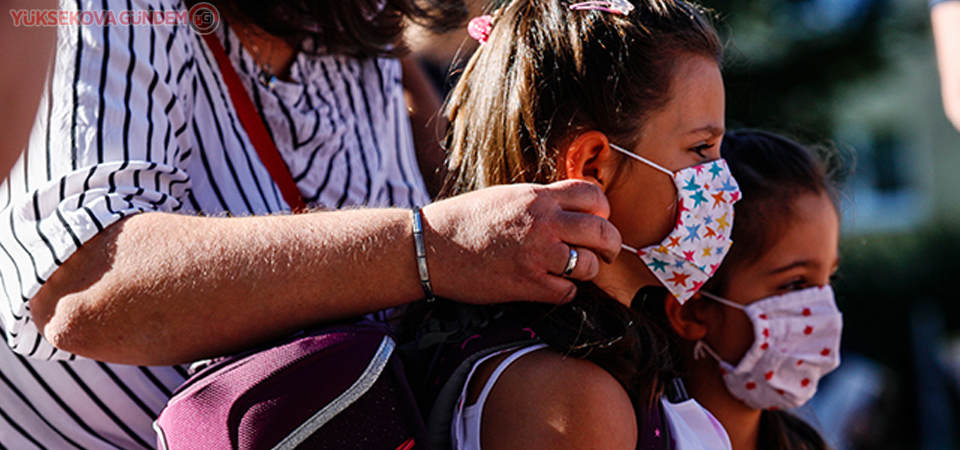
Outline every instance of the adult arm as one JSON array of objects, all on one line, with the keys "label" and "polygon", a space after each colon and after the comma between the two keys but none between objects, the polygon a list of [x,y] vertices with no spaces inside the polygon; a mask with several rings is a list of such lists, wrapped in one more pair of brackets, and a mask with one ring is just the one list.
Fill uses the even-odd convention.
[{"label": "adult arm", "polygon": [[947,116],[957,129],[960,130],[960,1],[939,1],[931,7],[931,18],[933,33],[935,39],[944,106]]},{"label": "adult arm", "polygon": [[[232,201],[244,212],[241,199],[225,199],[210,178],[211,169],[228,164],[216,152],[203,150],[232,132],[228,122],[205,130],[197,127],[194,109],[226,110],[229,106],[216,89],[217,76],[196,61],[208,57],[199,38],[186,27],[107,26],[63,28],[51,88],[45,93],[51,106],[38,117],[30,147],[0,195],[0,319],[9,346],[20,354],[41,359],[65,359],[79,355],[107,361],[146,365],[178,363],[228,353],[308,325],[373,311],[421,298],[415,268],[409,210],[326,212],[300,216],[215,218]],[[609,260],[617,251],[620,236],[602,217],[608,210],[600,190],[582,183],[565,183],[552,187],[512,186],[481,192],[426,207],[428,262],[437,294],[464,301],[562,300],[572,294],[573,284],[553,274],[561,273],[569,254],[567,243],[598,250]],[[574,278],[587,278],[597,271],[597,256],[584,250]],[[179,7],[172,1],[140,0],[136,8],[161,10]],[[114,11],[126,9],[124,1],[108,4]],[[207,217],[189,217],[192,211],[203,211]]]},{"label": "adult arm", "polygon": [[[145,365],[181,363],[242,349],[311,324],[359,315],[423,298],[415,263],[410,211],[395,209],[311,213],[306,215],[233,218],[204,218],[165,213],[137,214],[108,227],[74,253],[29,301],[35,322],[44,336],[58,348],[79,355],[111,362]],[[430,273],[437,295],[468,302],[531,300],[557,302],[571,299],[576,290],[571,280],[554,275],[564,270],[569,244],[594,249],[610,261],[620,243],[617,231],[597,214],[606,215],[606,202],[594,186],[577,181],[544,186],[518,185],[489,189],[426,206],[424,212]],[[595,276],[599,263],[596,254],[581,249],[581,260],[571,278],[587,279]]]}]

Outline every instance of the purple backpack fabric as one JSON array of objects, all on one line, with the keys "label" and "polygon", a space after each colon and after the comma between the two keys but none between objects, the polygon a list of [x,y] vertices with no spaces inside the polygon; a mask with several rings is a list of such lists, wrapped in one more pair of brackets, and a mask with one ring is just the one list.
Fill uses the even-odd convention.
[{"label": "purple backpack fabric", "polygon": [[158,448],[171,450],[192,449],[357,449],[411,450],[428,448],[424,425],[406,380],[400,360],[394,353],[395,341],[385,327],[377,324],[354,324],[326,328],[302,333],[272,347],[225,358],[203,369],[189,379],[174,394],[155,422],[158,438]]}]

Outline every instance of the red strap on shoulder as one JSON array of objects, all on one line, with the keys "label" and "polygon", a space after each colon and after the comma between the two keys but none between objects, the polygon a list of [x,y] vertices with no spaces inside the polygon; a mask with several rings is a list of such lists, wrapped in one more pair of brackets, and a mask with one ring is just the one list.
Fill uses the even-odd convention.
[{"label": "red strap on shoulder", "polygon": [[241,81],[222,45],[215,33],[202,35],[217,62],[239,119],[261,160],[280,190],[285,200],[295,214],[306,211],[306,204],[288,168],[282,159],[278,150]]}]

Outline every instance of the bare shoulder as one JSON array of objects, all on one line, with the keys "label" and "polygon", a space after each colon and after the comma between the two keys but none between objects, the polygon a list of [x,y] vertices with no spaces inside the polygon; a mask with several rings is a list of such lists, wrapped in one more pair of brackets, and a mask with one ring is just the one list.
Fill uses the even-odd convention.
[{"label": "bare shoulder", "polygon": [[[526,355],[510,365],[493,387],[484,407],[481,425],[481,442],[484,450],[525,449],[635,449],[637,437],[636,416],[626,391],[612,375],[593,363],[572,357],[566,357],[552,350],[544,349]],[[492,361],[479,372],[481,385],[498,361]]]}]

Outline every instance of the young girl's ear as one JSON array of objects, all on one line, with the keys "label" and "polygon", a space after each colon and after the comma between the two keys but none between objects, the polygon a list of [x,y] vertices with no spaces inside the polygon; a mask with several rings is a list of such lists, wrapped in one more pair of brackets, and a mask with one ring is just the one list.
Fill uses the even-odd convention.
[{"label": "young girl's ear", "polygon": [[707,329],[706,324],[706,308],[708,304],[701,296],[695,295],[682,305],[672,296],[667,295],[665,309],[668,320],[674,330],[682,339],[690,341],[696,341],[702,339],[706,336]]},{"label": "young girl's ear", "polygon": [[569,145],[562,161],[563,173],[567,179],[575,179],[588,181],[596,184],[605,191],[612,180],[615,168],[614,161],[611,157],[613,153],[606,135],[601,132],[593,130],[580,134]]}]

